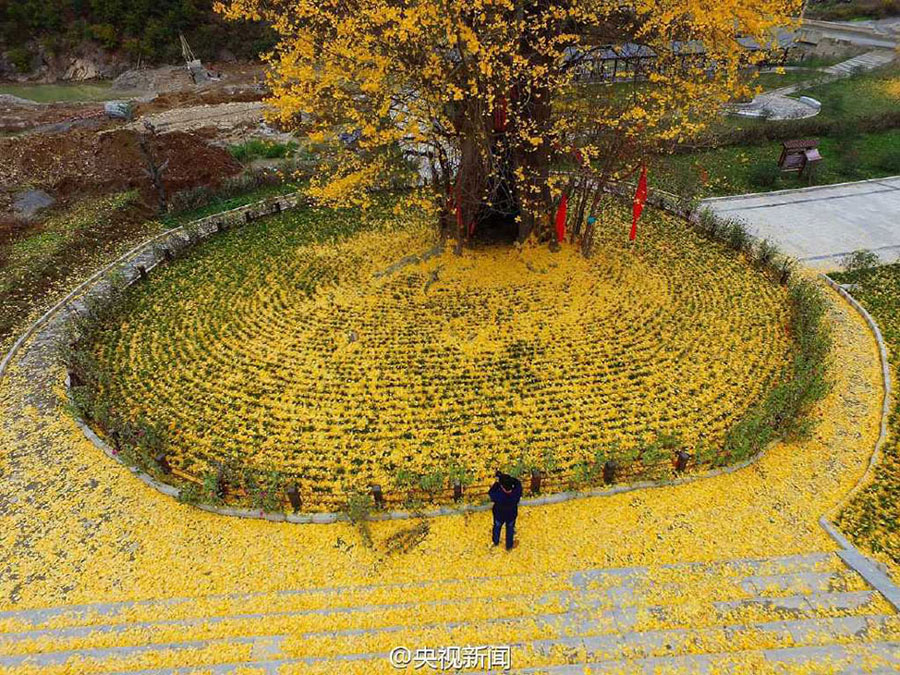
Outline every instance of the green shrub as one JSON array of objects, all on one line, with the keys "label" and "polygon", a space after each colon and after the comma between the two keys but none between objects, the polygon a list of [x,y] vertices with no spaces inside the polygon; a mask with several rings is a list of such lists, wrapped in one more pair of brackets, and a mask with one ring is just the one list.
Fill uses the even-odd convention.
[{"label": "green shrub", "polygon": [[531,463],[528,462],[523,454],[519,456],[515,462],[504,467],[502,472],[517,478],[521,478],[529,473],[532,467]]},{"label": "green shrub", "polygon": [[243,163],[251,161],[255,159],[276,159],[285,158],[293,155],[297,149],[298,145],[296,142],[281,143],[273,141],[269,141],[258,139],[252,139],[241,144],[229,146],[229,151],[236,160]]},{"label": "green shrub", "polygon": [[869,269],[877,266],[881,263],[878,255],[871,251],[865,249],[861,249],[852,252],[846,255],[841,258],[841,263],[844,269],[847,273],[851,273]]},{"label": "green shrub", "polygon": [[589,485],[593,483],[598,473],[598,466],[594,463],[586,461],[581,461],[574,465],[572,471],[574,484],[580,487]]},{"label": "green shrub", "polygon": [[203,502],[202,486],[195,483],[188,483],[179,490],[177,498],[179,502],[191,505],[197,505]]},{"label": "green shrub", "polygon": [[23,47],[16,47],[9,50],[6,55],[8,60],[20,74],[28,73],[31,69],[32,55],[29,50]]},{"label": "green shrub", "polygon": [[[839,137],[846,129],[848,123],[846,118],[839,118],[815,116],[810,118],[795,120],[772,120],[723,131],[709,132],[700,137],[675,147],[676,154],[691,154],[700,149],[739,145],[757,146],[766,144],[770,142],[809,137]],[[861,134],[870,134],[900,128],[900,109],[853,116],[852,122],[853,130]]]},{"label": "green shrub", "polygon": [[349,495],[345,508],[345,514],[353,525],[356,526],[365,546],[370,547],[374,544],[369,522],[374,505],[374,501],[371,495],[360,493],[353,493]]},{"label": "green shrub", "polygon": [[116,47],[119,41],[119,36],[115,27],[107,22],[100,24],[94,24],[90,26],[90,31],[91,37],[102,45],[105,49],[112,49]]},{"label": "green shrub", "polygon": [[470,471],[464,467],[456,463],[452,463],[447,473],[449,481],[451,485],[457,483],[464,487],[472,484],[474,479]]},{"label": "green shrub", "polygon": [[813,282],[800,278],[789,284],[789,297],[791,305],[791,325],[795,341],[788,377],[774,387],[758,405],[742,420],[731,429],[726,437],[724,461],[740,461],[756,453],[777,437],[792,439],[806,437],[813,426],[808,416],[811,409],[830,389],[827,367],[831,346],[831,335],[825,318],[827,307],[825,298],[820,288]]},{"label": "green shrub", "polygon": [[280,473],[276,471],[271,471],[260,475],[246,474],[245,479],[245,487],[253,507],[267,513],[280,511],[282,506],[283,479]]},{"label": "green shrub", "polygon": [[740,221],[732,220],[726,224],[723,234],[725,242],[730,247],[737,252],[747,251],[752,244],[752,239],[744,224]]},{"label": "green shrub", "polygon": [[721,230],[723,226],[723,221],[712,209],[704,208],[699,215],[698,227],[707,236],[712,239],[718,239]]},{"label": "green shrub", "polygon": [[888,173],[896,174],[900,174],[900,151],[896,150],[892,150],[883,154],[877,161],[878,168]]},{"label": "green shrub", "polygon": [[748,178],[749,183],[754,187],[763,190],[768,190],[774,188],[778,181],[780,174],[780,170],[776,163],[770,162],[761,162],[750,167]]},{"label": "green shrub", "polygon": [[206,502],[215,506],[221,505],[224,501],[223,486],[221,482],[219,473],[214,471],[209,471],[204,474],[202,481],[202,493],[203,497]]},{"label": "green shrub", "polygon": [[445,473],[441,471],[436,471],[431,473],[421,476],[419,480],[419,486],[425,493],[437,493],[444,489],[447,484],[447,477]]},{"label": "green shrub", "polygon": [[759,266],[765,269],[771,267],[778,253],[777,247],[766,239],[764,239],[758,243],[755,253],[756,261]]}]

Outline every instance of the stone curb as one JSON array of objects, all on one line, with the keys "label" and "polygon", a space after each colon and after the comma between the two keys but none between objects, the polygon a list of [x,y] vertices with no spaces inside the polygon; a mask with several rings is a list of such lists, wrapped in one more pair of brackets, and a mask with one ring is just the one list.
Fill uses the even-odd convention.
[{"label": "stone curb", "polygon": [[[889,35],[874,30],[874,29],[864,26],[854,26],[843,23],[832,22],[803,18],[800,30],[826,31],[843,32],[854,34],[867,38],[884,42],[887,46],[881,47],[887,49],[896,48],[900,42]],[[826,35],[823,37],[831,37]]]},{"label": "stone curb", "polygon": [[900,611],[900,588],[872,561],[855,547],[848,539],[831,521],[870,480],[875,469],[880,461],[882,448],[887,437],[891,403],[891,375],[886,346],[878,325],[864,307],[843,287],[825,274],[820,274],[821,278],[858,312],[866,322],[875,339],[878,346],[882,369],[883,387],[883,397],[880,432],[865,472],[841,501],[819,519],[819,524],[826,532],[842,549],[838,554],[846,564],[857,572],[874,588],[881,593],[896,610]]},{"label": "stone curb", "polygon": [[[255,212],[261,206],[267,206],[269,211],[260,215],[269,215],[274,201],[279,204],[277,210],[296,207],[300,201],[300,192],[284,197],[278,197],[206,217],[160,234],[133,249],[83,283],[29,329],[28,333],[14,346],[4,363],[10,360],[21,345],[54,314],[90,285],[120,265],[129,273],[128,286],[134,284],[141,278],[137,271],[136,258],[146,253],[150,246],[165,238],[179,237],[180,247],[186,244],[180,237],[189,227],[197,228],[201,241],[217,230],[208,228],[235,214],[242,215]],[[665,481],[646,481],[584,491],[569,491],[523,499],[522,506],[539,506],[581,499],[609,496],[632,491],[685,484],[741,470],[753,464],[779,441],[774,441],[749,458],[736,464]],[[196,508],[220,515],[301,524],[326,524],[350,520],[346,514],[338,512],[304,514],[268,513],[255,509],[225,507],[197,504]],[[127,463],[81,419],[76,416],[74,421],[87,439],[104,454],[128,468],[132,474],[147,485],[171,497],[177,498],[180,490]],[[486,511],[492,507],[489,503],[442,507],[425,511],[396,510],[373,513],[369,519],[373,521],[400,520],[424,517],[428,518]],[[694,222],[697,214],[676,207],[677,196],[657,190],[648,197],[648,203]],[[163,262],[155,252],[143,267],[147,273]],[[66,394],[70,402],[70,381],[66,376]],[[98,292],[96,287],[89,292]]]},{"label": "stone curb", "polygon": [[796,194],[800,193],[805,194],[812,192],[844,187],[868,184],[900,179],[900,176],[887,176],[879,178],[869,179],[824,185],[820,185],[803,188],[791,188],[766,192],[750,193],[729,196],[711,197],[701,200],[701,205],[705,205],[725,201],[744,200],[781,195]]},{"label": "stone curb", "polygon": [[[217,230],[217,225],[237,216],[238,223],[248,222],[254,218],[296,207],[302,200],[300,192],[272,198],[200,219],[157,235],[125,254],[80,285],[36,322],[14,346],[4,360],[0,376],[23,343],[60,310],[67,307],[76,296],[103,295],[99,286],[86,290],[105,275],[119,267],[126,273],[129,287],[140,279],[137,260],[142,255],[149,256],[142,266],[147,273],[163,262],[157,252],[148,250],[150,246],[164,240],[171,244],[176,239],[180,248],[191,245],[191,240],[185,241],[181,235],[193,228],[199,237],[197,243],[210,236]],[[780,441],[775,440],[750,458],[736,464],[665,481],[646,481],[584,491],[570,491],[522,499],[522,506],[539,506],[581,499],[609,496],[638,490],[681,485],[741,470],[758,461],[768,450]],[[304,514],[266,513],[257,509],[236,508],[197,504],[196,508],[218,515],[302,524],[326,524],[350,520],[346,514],[339,512]],[[82,420],[76,416],[76,424],[88,440],[103,453],[128,468],[131,473],[147,485],[169,496],[177,498],[180,490],[127,463]],[[414,511],[397,510],[373,513],[369,518],[373,521],[400,520],[427,517],[435,517],[487,511],[492,506],[488,503],[436,508],[425,511]],[[655,189],[647,198],[651,205],[693,222],[697,220],[697,212],[678,207],[678,196]],[[624,194],[629,190],[627,184],[617,184],[609,190],[614,194]],[[68,376],[66,382],[66,396],[71,400]]]},{"label": "stone curb", "polygon": [[[296,207],[302,196],[300,192],[271,198],[208,216],[162,232],[136,246],[94,274],[75,288],[61,300],[38,318],[12,346],[0,363],[0,378],[4,377],[12,360],[24,344],[59,311],[65,308],[76,298],[86,293],[90,287],[117,267],[126,264],[161,240],[170,239],[192,227],[200,228],[211,223],[219,222],[234,216],[250,213],[262,206],[278,203],[280,209],[285,207],[282,201],[289,203],[294,200],[290,207]],[[255,218],[263,214],[254,214]]]}]

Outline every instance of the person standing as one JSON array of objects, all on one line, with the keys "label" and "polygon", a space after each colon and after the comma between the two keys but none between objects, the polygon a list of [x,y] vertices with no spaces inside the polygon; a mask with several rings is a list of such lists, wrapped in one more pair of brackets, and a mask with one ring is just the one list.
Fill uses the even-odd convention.
[{"label": "person standing", "polygon": [[516,478],[498,471],[496,475],[497,480],[489,490],[489,496],[493,504],[493,526],[492,537],[494,546],[499,545],[501,530],[505,523],[506,529],[506,550],[513,549],[515,523],[517,518],[518,506],[523,491],[521,482]]}]

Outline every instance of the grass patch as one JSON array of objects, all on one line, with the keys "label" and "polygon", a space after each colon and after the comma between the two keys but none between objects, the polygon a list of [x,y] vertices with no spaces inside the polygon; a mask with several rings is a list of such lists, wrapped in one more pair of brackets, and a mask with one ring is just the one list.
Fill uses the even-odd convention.
[{"label": "grass patch", "polygon": [[138,204],[139,196],[135,191],[112,196],[85,200],[68,209],[54,213],[41,225],[29,226],[12,233],[0,247],[0,337],[5,337],[43,294],[64,279],[69,271],[91,255],[92,251],[107,246],[109,238],[115,236],[123,218]]},{"label": "grass patch", "polygon": [[828,21],[849,21],[863,19],[880,19],[900,15],[900,0],[851,0],[847,2],[840,0],[826,0],[822,2],[816,2],[808,4],[805,15],[807,18]]},{"label": "grass patch", "polygon": [[826,83],[813,86],[797,92],[795,96],[806,95],[822,102],[822,110],[818,116],[824,120],[838,120],[847,121],[864,117],[870,117],[895,111],[900,107],[900,65],[890,65],[882,68]]},{"label": "grass patch", "polygon": [[258,159],[281,159],[293,156],[299,147],[297,142],[292,141],[284,143],[259,139],[252,139],[240,144],[228,146],[229,152],[238,162],[245,163]]},{"label": "grass patch", "polygon": [[162,222],[168,227],[173,227],[214,214],[237,208],[278,195],[288,194],[298,191],[306,185],[306,181],[295,181],[291,180],[271,184],[267,183],[235,193],[209,190],[209,201],[205,200],[202,206],[180,210],[167,216]]},{"label": "grass patch", "polygon": [[150,235],[215,213],[236,208],[280,194],[295,192],[303,187],[303,181],[258,181],[254,175],[248,181],[238,176],[218,189],[202,188],[198,206],[181,209],[161,220],[148,219],[136,192],[89,199],[53,213],[42,223],[23,226],[4,235],[0,242],[0,342],[5,341],[35,308],[53,300],[95,269]]},{"label": "grass patch", "polygon": [[754,85],[759,87],[766,91],[801,83],[814,79],[822,74],[811,67],[805,68],[797,70],[786,70],[782,73],[774,72],[770,72],[760,73],[757,78],[753,81]]},{"label": "grass patch", "polygon": [[41,103],[102,101],[126,97],[128,92],[115,91],[111,90],[110,84],[101,82],[91,82],[87,83],[57,84],[6,84],[0,85],[0,95],[11,95]]},{"label": "grass patch", "polygon": [[[657,157],[651,168],[651,178],[656,186],[676,192],[686,184],[698,185],[699,197],[719,196],[808,186],[808,181],[793,174],[780,173],[772,182],[769,171],[758,168],[775,166],[781,152],[781,142],[771,141],[764,144],[748,146],[729,146],[687,154]],[[814,184],[821,185],[883,177],[894,173],[895,156],[900,152],[900,128],[889,131],[853,136],[846,139],[820,138],[820,151],[824,159],[818,167]],[[760,176],[768,176],[763,182]]]}]

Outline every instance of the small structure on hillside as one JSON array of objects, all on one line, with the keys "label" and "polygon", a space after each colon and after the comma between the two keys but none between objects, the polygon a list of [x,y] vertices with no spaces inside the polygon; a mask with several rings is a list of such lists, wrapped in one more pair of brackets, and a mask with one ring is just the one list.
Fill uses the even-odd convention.
[{"label": "small structure on hillside", "polygon": [[220,79],[219,77],[205,68],[200,60],[196,58],[191,48],[183,34],[180,34],[180,38],[183,56],[185,60],[187,69],[194,84],[200,84]]},{"label": "small structure on hillside", "polygon": [[[582,82],[617,82],[646,80],[666,64],[676,63],[683,71],[705,70],[709,73],[715,72],[716,62],[707,55],[707,49],[702,40],[695,39],[684,41],[675,40],[665,45],[658,45],[653,48],[639,43],[629,42],[618,44],[599,44],[588,47],[567,47],[565,57],[573,70],[576,80]],[[745,52],[747,64],[758,68],[783,65],[788,59],[795,46],[796,36],[794,32],[786,29],[778,29],[773,32],[769,41],[764,44],[749,36],[736,36],[735,40]],[[751,57],[760,53],[764,55],[764,61],[757,62]]]}]

